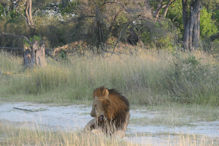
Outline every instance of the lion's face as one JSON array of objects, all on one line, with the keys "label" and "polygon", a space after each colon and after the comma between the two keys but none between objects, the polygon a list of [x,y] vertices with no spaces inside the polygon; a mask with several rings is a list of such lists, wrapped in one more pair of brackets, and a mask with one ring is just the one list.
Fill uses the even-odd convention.
[{"label": "lion's face", "polygon": [[109,92],[108,89],[107,89],[103,87],[102,88],[98,88],[95,90],[94,90],[93,94],[94,100],[93,98],[93,103],[91,112],[91,116],[93,117],[97,117],[97,118],[103,115],[104,117],[104,107],[103,107],[106,102],[108,99]]},{"label": "lion's face", "polygon": [[102,115],[104,115],[104,110],[102,104],[102,103],[96,96],[95,99],[93,101],[91,113],[90,113],[92,117],[98,117]]}]

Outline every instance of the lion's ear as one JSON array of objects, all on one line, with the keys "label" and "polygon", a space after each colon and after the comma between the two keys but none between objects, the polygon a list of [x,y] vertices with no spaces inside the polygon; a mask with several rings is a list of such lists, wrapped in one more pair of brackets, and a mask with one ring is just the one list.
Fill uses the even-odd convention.
[{"label": "lion's ear", "polygon": [[104,97],[108,97],[109,93],[108,89],[105,88],[103,91],[103,95]]}]

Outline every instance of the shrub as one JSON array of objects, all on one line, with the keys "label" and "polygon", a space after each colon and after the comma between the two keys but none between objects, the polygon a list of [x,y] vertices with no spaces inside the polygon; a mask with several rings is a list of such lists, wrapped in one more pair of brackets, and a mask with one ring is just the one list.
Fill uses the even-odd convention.
[{"label": "shrub", "polygon": [[211,35],[216,33],[218,31],[214,21],[212,19],[212,13],[208,12],[206,8],[202,8],[204,9],[201,9],[200,20],[200,28],[201,36],[203,37],[207,37],[211,36]]}]

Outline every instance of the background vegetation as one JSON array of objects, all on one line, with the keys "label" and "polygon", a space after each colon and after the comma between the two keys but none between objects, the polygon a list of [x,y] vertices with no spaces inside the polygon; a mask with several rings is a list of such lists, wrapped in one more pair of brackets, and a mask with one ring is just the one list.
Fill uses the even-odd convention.
[{"label": "background vegetation", "polygon": [[134,104],[153,105],[171,102],[204,104],[217,105],[219,104],[219,73],[218,75],[219,67],[218,61],[213,57],[202,52],[185,53],[179,52],[169,53],[165,51],[160,51],[159,55],[156,51],[147,51],[143,50],[135,55],[113,55],[101,57],[102,56],[90,57],[69,57],[65,60],[61,61],[54,61],[53,59],[49,59],[49,65],[45,68],[37,68],[23,71],[22,62],[22,58],[12,56],[7,53],[1,53],[0,59],[0,67],[2,70],[0,81],[0,93],[4,100],[23,100],[43,102],[73,102],[79,100],[86,101],[91,100],[92,91],[96,87],[104,85],[110,88],[116,88],[128,97],[129,101]]},{"label": "background vegetation", "polygon": [[[33,24],[30,23],[26,13],[27,0],[16,1],[2,0],[0,3],[0,47],[2,51],[0,54],[0,95],[3,100],[24,100],[44,102],[66,102],[80,100],[86,101],[91,98],[93,88],[103,85],[110,88],[115,88],[119,90],[128,97],[131,103],[151,105],[169,102],[191,103],[219,105],[219,86],[218,39],[219,20],[218,1],[214,0],[201,1],[202,7],[200,13],[200,46],[193,52],[183,50],[183,34],[184,33],[182,0],[157,0],[153,1],[135,0],[131,1],[121,0],[120,2],[95,0],[88,1],[84,0],[44,0],[32,0],[32,17]],[[37,39],[44,42],[46,46],[46,52],[48,65],[44,68],[37,67],[30,69],[24,69],[22,56],[24,46],[31,46],[30,42]],[[190,0],[189,4],[194,1]]]},{"label": "background vegetation", "polygon": [[[45,41],[47,49],[51,49],[73,42],[80,41],[84,41],[89,44],[88,48],[92,50],[96,47],[105,50],[114,47],[116,43],[120,42],[127,43],[134,45],[141,44],[147,49],[160,49],[175,50],[182,47],[183,32],[184,30],[183,23],[182,4],[182,0],[160,0],[146,1],[142,0],[134,1],[130,1],[122,0],[121,2],[94,0],[89,1],[83,0],[51,0],[41,1],[31,0],[33,4],[32,12],[34,25],[34,32],[27,23],[25,15],[25,2],[28,0],[14,1],[4,0],[0,2],[0,32],[11,33],[18,35],[30,36],[35,35],[40,36]],[[217,0],[203,0],[200,15],[200,21],[201,49],[212,50],[218,49],[213,45],[218,42],[218,38],[211,40],[211,36],[218,33],[219,26],[218,22],[219,17],[218,6],[219,4]],[[23,39],[11,36],[0,35],[0,47],[6,47],[23,48]],[[156,11],[159,9],[159,5],[163,6],[159,13],[158,18],[154,19]],[[172,1],[167,10],[167,14],[164,15],[166,5]]]}]

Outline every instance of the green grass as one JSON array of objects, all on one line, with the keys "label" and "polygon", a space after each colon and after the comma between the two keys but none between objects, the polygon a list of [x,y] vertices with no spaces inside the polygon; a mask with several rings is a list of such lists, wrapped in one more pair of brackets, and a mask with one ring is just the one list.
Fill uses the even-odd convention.
[{"label": "green grass", "polygon": [[127,97],[132,104],[152,105],[172,102],[185,103],[195,103],[202,104],[219,105],[219,61],[215,59],[211,56],[202,52],[184,53],[183,52],[173,53],[162,51],[158,52],[154,51],[144,51],[131,55],[112,55],[106,54],[104,58],[100,56],[86,57],[68,56],[67,60],[57,62],[48,58],[48,66],[45,68],[36,68],[32,70],[23,71],[22,62],[22,58],[12,56],[4,52],[0,53],[0,71],[2,72],[0,76],[0,95],[2,100],[11,101],[53,102],[58,103],[63,103],[79,101],[87,103],[86,102],[91,99],[93,89],[103,85],[109,88],[113,88],[118,89],[121,93]]}]

